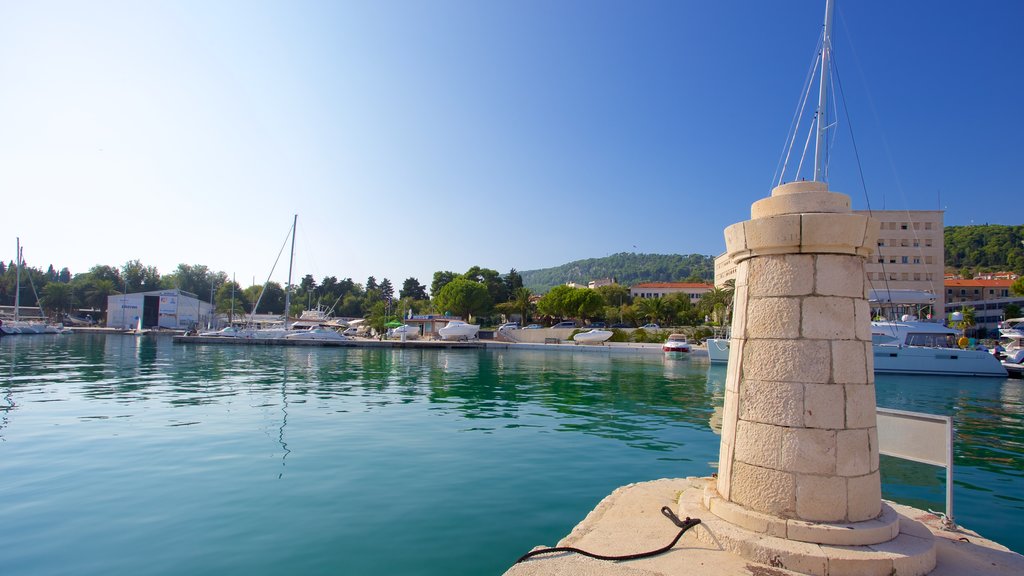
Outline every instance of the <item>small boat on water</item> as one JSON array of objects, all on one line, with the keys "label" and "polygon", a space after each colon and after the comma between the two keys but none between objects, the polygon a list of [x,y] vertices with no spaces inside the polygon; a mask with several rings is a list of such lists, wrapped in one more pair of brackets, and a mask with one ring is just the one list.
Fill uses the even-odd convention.
[{"label": "small boat on water", "polygon": [[446,326],[437,331],[442,340],[465,340],[476,339],[480,326],[469,324],[463,321],[454,320],[449,322]]},{"label": "small boat on water", "polygon": [[675,333],[669,336],[667,340],[663,345],[663,351],[667,353],[690,353],[691,347],[685,334]]},{"label": "small boat on water", "polygon": [[349,339],[335,330],[322,326],[314,326],[304,330],[293,331],[283,336],[283,340],[316,341],[345,341]]},{"label": "small boat on water", "polygon": [[599,329],[592,329],[588,331],[578,333],[573,336],[574,341],[579,344],[592,344],[603,343],[612,337],[613,333],[612,331]]}]

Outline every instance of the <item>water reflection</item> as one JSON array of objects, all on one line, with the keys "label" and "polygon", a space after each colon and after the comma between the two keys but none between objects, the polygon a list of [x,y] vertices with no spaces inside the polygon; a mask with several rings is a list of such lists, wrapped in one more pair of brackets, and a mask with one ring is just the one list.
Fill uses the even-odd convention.
[{"label": "water reflection", "polygon": [[[165,426],[219,425],[239,401],[260,412],[261,425],[280,460],[279,479],[294,458],[297,438],[289,438],[289,420],[300,414],[399,414],[404,407],[421,403],[433,418],[459,420],[465,433],[496,433],[504,429],[525,428],[610,439],[626,446],[684,458],[695,433],[720,432],[726,368],[689,359],[647,358],[534,351],[508,351],[385,349],[336,349],[301,347],[176,345],[167,337],[77,335],[66,337],[0,340],[3,384],[0,393],[0,440],[16,430],[24,407],[47,402],[79,401],[73,419],[131,418],[154,403],[174,409],[160,413]],[[1024,393],[1024,382],[1018,380],[879,376],[876,387],[879,406],[953,416],[956,432],[957,488],[972,494],[995,490],[996,498],[1014,503],[1012,509],[1024,511]],[[941,506],[943,477],[937,469],[886,458],[883,467],[886,495]]]}]

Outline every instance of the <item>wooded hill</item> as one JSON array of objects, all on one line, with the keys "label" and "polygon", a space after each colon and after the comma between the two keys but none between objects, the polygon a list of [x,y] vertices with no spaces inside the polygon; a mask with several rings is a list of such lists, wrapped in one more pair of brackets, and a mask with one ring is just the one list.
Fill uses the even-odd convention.
[{"label": "wooded hill", "polygon": [[[641,254],[624,252],[605,257],[580,260],[550,268],[520,272],[524,285],[536,293],[543,293],[553,287],[570,281],[585,285],[589,281],[601,278],[614,277],[620,284],[628,286],[643,282],[698,281],[714,282],[714,257],[696,254]],[[1024,225],[978,225],[974,226],[948,226],[944,228],[945,266],[957,269],[967,268],[973,271],[1013,271],[1024,275]]]},{"label": "wooded hill", "polygon": [[957,269],[967,268],[971,270],[1012,271],[1021,275],[1024,271],[1024,225],[1011,226],[1005,225],[979,225],[975,226],[947,226],[944,230],[945,254],[945,266]]},{"label": "wooded hill", "polygon": [[585,286],[589,281],[602,278],[614,277],[620,284],[628,286],[643,282],[662,282],[677,281],[712,282],[714,275],[714,257],[696,254],[685,255],[675,254],[640,254],[622,252],[605,257],[574,261],[557,267],[520,272],[524,285],[536,293],[544,293],[552,287],[572,281]]}]

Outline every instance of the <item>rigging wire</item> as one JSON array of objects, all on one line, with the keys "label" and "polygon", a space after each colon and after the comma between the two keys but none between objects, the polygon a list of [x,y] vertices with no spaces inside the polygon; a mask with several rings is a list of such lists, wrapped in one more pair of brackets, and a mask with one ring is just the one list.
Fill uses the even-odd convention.
[{"label": "rigging wire", "polygon": [[822,54],[822,39],[820,36],[802,89],[802,98],[798,100],[797,109],[792,120],[786,139],[788,143],[784,148],[772,180],[773,187],[781,184],[785,178],[785,172],[788,165],[796,137],[800,130],[801,118],[803,117],[813,84],[813,78],[818,70]]},{"label": "rigging wire", "polygon": [[[288,241],[294,232],[294,224],[293,224],[286,235],[284,241],[265,283],[256,302],[253,306],[252,311],[250,314],[250,324],[253,323],[256,312],[271,278],[283,252],[288,243]],[[288,311],[285,311],[285,317],[287,318]]]}]

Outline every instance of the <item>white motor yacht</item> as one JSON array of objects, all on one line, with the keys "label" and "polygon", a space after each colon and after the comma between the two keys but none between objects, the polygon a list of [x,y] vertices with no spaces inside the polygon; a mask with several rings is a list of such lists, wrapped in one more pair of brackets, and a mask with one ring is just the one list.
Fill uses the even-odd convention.
[{"label": "white motor yacht", "polygon": [[957,341],[960,335],[957,331],[937,323],[918,321],[912,318],[906,318],[900,321],[871,321],[875,373],[884,373],[1007,377],[1007,371],[993,355],[984,350],[958,348]]},{"label": "white motor yacht", "polygon": [[574,341],[581,344],[590,344],[603,343],[612,337],[613,333],[612,331],[599,329],[592,329],[588,331],[578,333],[573,336]]},{"label": "white motor yacht", "polygon": [[469,324],[463,321],[456,320],[452,320],[444,327],[437,331],[442,340],[468,340],[476,338],[479,330],[479,325]]},{"label": "white motor yacht", "polygon": [[676,333],[670,335],[667,340],[663,345],[663,351],[667,353],[690,353],[691,347],[685,335]]}]

